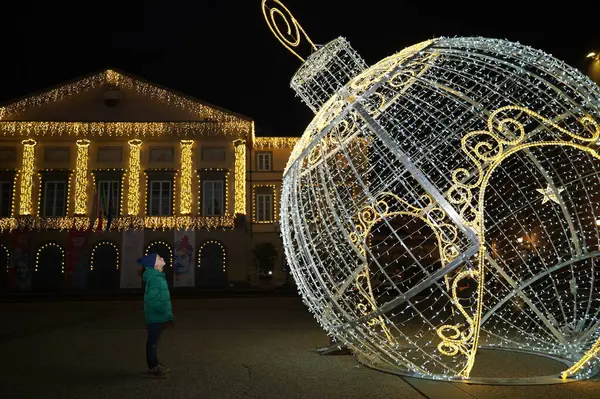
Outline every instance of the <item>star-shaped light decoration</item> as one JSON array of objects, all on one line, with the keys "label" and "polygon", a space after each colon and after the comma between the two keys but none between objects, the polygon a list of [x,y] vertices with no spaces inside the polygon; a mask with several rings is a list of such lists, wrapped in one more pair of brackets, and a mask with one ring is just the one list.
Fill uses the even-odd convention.
[{"label": "star-shaped light decoration", "polygon": [[537,189],[535,190],[544,195],[542,204],[544,204],[549,201],[551,200],[557,203],[557,204],[561,204],[557,196],[559,194],[563,191],[564,191],[564,188],[557,188],[557,192],[554,191],[550,185],[549,183],[546,189]]}]

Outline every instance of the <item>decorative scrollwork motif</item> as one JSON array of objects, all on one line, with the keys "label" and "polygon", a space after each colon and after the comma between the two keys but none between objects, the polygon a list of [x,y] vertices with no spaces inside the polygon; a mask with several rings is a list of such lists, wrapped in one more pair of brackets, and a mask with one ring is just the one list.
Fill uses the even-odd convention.
[{"label": "decorative scrollwork motif", "polygon": [[[300,45],[303,36],[312,49],[317,50],[316,46],[287,7],[278,0],[262,0],[262,6],[263,14],[270,29],[276,37],[288,50],[302,61],[306,61],[294,49]],[[280,18],[285,25],[285,29],[282,30],[276,19]]]},{"label": "decorative scrollwork motif", "polygon": [[[518,119],[526,115],[572,139],[587,144],[596,142],[600,136],[600,127],[594,119],[587,115],[579,119],[579,123],[583,126],[584,133],[574,133],[537,113],[521,106],[506,106],[496,110],[489,115],[487,126],[487,130],[475,131],[466,134],[461,141],[461,148],[473,164],[474,170],[469,170],[465,168],[456,168],[451,175],[453,184],[446,194],[451,203],[459,206],[461,215],[466,223],[478,231],[481,221],[478,215],[478,209],[482,204],[475,205],[476,197],[472,191],[482,187],[487,170],[493,164],[499,163],[510,153],[522,148],[528,138],[525,131],[525,124]],[[501,117],[512,112],[518,115]],[[556,141],[548,141],[546,145],[552,145]],[[564,140],[560,140],[555,143],[568,143]]]},{"label": "decorative scrollwork motif", "polygon": [[397,66],[408,58],[412,56],[433,44],[435,40],[427,40],[404,49],[397,53],[385,58],[353,79],[348,85],[351,90],[356,94],[360,94],[377,82],[392,72]]},{"label": "decorative scrollwork motif", "polygon": [[[374,204],[363,207],[356,216],[355,231],[350,234],[349,238],[358,249],[363,257],[366,256],[367,239],[373,227],[379,222],[387,218],[398,216],[408,216],[420,219],[432,229],[436,237],[443,267],[457,257],[459,253],[457,244],[458,232],[455,226],[445,221],[447,215],[441,208],[434,206],[432,198],[426,194],[420,198],[424,206],[418,207],[413,205],[391,192],[385,192],[378,195]],[[363,316],[374,312],[377,308],[370,281],[370,273],[368,264],[365,260],[363,271],[355,277],[355,285],[364,301],[356,306]],[[393,339],[381,316],[377,316],[368,322],[368,326],[380,325],[388,339],[391,343]],[[447,288],[450,288],[448,278],[445,277]]]},{"label": "decorative scrollwork motif", "polygon": [[475,328],[474,321],[471,315],[467,312],[458,299],[457,292],[457,287],[459,282],[467,277],[473,278],[477,278],[479,273],[470,269],[461,272],[453,279],[452,288],[452,292],[453,304],[460,313],[465,318],[465,323],[461,323],[453,325],[443,325],[437,328],[437,334],[442,340],[437,347],[440,352],[447,356],[454,356],[460,353],[465,356],[469,356],[470,352],[469,348],[475,332]]},{"label": "decorative scrollwork motif", "polygon": [[[599,152],[589,146],[600,139],[600,126],[591,116],[585,115],[578,119],[583,131],[579,133],[575,133],[561,126],[557,123],[527,108],[519,106],[505,106],[494,111],[489,116],[486,130],[467,133],[461,140],[462,149],[472,163],[474,169],[458,168],[453,171],[452,176],[453,184],[446,194],[450,202],[459,206],[461,216],[466,224],[473,227],[479,237],[480,247],[478,257],[478,282],[477,303],[472,321],[473,333],[461,334],[454,327],[442,326],[437,332],[443,341],[437,349],[450,356],[454,353],[462,352],[465,348],[461,343],[463,337],[472,337],[474,347],[477,347],[483,304],[484,283],[483,278],[486,265],[487,246],[485,239],[484,210],[486,190],[493,172],[507,158],[516,152],[536,147],[567,146],[583,151],[600,160]],[[523,119],[527,117],[554,133],[550,140],[532,140],[535,136],[527,132]],[[576,372],[586,358],[596,355],[600,350],[600,346],[596,345],[574,366],[563,374],[563,378]],[[474,364],[474,352],[471,352],[466,368],[460,374],[468,376]],[[450,331],[453,335],[447,336],[443,334]],[[463,309],[458,307],[459,311],[464,314]],[[501,114],[509,114],[503,118]]]}]

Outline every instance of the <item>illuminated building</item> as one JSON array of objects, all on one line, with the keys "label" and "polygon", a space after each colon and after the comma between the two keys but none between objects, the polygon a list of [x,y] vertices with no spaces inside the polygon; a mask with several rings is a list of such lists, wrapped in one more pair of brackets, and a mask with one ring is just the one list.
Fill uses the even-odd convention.
[{"label": "illuminated building", "polygon": [[[270,278],[270,284],[282,284],[286,279],[282,251],[276,220],[276,200],[279,196],[282,172],[297,139],[286,137],[256,137],[252,119],[168,90],[121,72],[106,70],[13,102],[0,109],[0,187],[2,194],[0,205],[0,249],[8,254],[1,272],[10,274],[10,289],[47,290],[140,288],[141,284],[134,259],[149,251],[158,251],[168,262],[182,262],[177,242],[185,230],[192,232],[182,243],[192,255],[186,269],[167,268],[167,277],[174,288],[186,286],[220,287],[258,285],[259,280],[252,250],[257,243],[272,242],[278,253]],[[12,255],[17,242],[24,242],[29,239],[26,249],[30,259],[21,262]],[[142,240],[139,250],[128,249],[128,241],[134,236]],[[185,277],[191,266],[194,277]]]}]

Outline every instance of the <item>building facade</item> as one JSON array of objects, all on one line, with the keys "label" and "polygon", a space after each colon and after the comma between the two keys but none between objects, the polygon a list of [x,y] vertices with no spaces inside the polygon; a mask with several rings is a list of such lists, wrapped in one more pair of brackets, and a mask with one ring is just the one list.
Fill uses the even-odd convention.
[{"label": "building facade", "polygon": [[151,250],[165,257],[167,280],[173,289],[189,290],[205,288],[220,289],[231,287],[271,287],[283,284],[288,279],[277,224],[277,207],[283,170],[297,139],[284,137],[254,137],[254,123],[251,119],[168,90],[121,72],[106,70],[8,104],[0,109],[0,260],[3,290],[42,292],[81,290],[104,291],[141,288],[143,284],[137,258]]}]

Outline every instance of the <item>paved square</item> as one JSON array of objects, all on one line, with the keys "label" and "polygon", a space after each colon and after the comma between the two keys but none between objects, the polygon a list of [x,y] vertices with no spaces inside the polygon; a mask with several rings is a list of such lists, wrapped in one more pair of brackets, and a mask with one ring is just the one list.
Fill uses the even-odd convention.
[{"label": "paved square", "polygon": [[141,300],[28,303],[0,303],[1,322],[0,327],[0,399],[33,398],[132,398],[374,398],[534,398],[600,398],[600,380],[552,386],[516,387],[471,386],[463,384],[429,383],[414,379],[406,379],[372,370],[361,365],[351,356],[319,356],[314,349],[327,345],[328,339],[298,298],[211,298],[207,299],[174,299],[175,327],[165,331],[159,347],[159,359],[173,368],[169,379],[157,380],[145,376],[145,335]]}]

